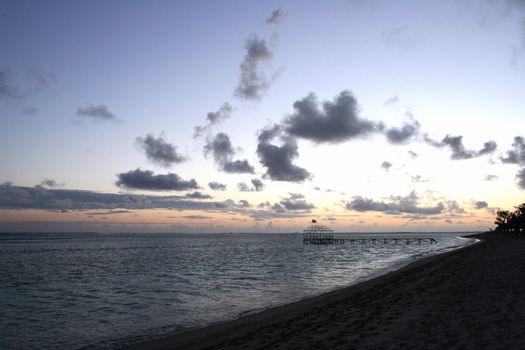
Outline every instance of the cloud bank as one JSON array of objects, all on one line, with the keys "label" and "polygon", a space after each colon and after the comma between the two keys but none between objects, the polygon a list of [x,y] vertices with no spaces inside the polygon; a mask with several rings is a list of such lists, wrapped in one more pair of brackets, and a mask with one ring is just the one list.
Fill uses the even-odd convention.
[{"label": "cloud bank", "polygon": [[193,179],[187,181],[182,179],[176,173],[160,174],[156,175],[151,171],[138,168],[135,170],[131,170],[127,172],[118,174],[116,184],[117,186],[131,189],[135,189],[159,191],[182,191],[199,188],[197,182]]}]

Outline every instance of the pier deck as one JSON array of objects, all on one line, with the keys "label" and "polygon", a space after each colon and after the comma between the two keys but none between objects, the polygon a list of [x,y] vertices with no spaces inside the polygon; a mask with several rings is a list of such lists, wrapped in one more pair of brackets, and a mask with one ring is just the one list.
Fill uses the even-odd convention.
[{"label": "pier deck", "polygon": [[303,241],[304,244],[334,244],[338,245],[347,243],[350,244],[401,244],[403,243],[408,245],[411,244],[437,244],[437,240],[433,238],[425,237],[400,237],[396,238],[304,238]]}]

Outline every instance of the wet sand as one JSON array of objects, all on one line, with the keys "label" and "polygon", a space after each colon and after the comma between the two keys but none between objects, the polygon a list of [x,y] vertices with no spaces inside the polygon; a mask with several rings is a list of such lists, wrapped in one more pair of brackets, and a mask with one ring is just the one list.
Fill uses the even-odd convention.
[{"label": "wet sand", "polygon": [[353,286],[235,320],[165,337],[159,340],[133,345],[128,349],[525,349],[525,237],[512,238],[500,233],[487,233],[479,236],[483,241],[473,246],[420,260],[396,271]]}]

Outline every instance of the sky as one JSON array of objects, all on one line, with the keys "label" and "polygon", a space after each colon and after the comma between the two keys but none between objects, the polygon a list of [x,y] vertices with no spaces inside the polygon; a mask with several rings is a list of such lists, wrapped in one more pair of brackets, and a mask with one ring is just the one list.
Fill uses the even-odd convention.
[{"label": "sky", "polygon": [[328,1],[45,1],[3,0],[0,9],[0,232],[300,232],[314,219],[340,232],[435,231],[471,231],[492,228],[496,209],[509,209],[525,200],[525,0],[475,1],[392,1],[366,0]]}]

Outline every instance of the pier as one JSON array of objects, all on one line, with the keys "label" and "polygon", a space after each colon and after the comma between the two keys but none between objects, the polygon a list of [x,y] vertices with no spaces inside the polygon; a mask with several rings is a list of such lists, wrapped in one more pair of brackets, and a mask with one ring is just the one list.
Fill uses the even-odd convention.
[{"label": "pier", "polygon": [[334,231],[327,226],[318,224],[316,220],[312,220],[312,225],[311,225],[303,231],[303,244],[332,244],[339,245],[348,243],[349,244],[359,245],[372,244],[404,244],[408,245],[413,244],[437,244],[437,240],[429,237],[399,237],[377,238],[334,238]]},{"label": "pier", "polygon": [[423,244],[437,244],[437,240],[433,238],[425,237],[400,237],[396,238],[303,238],[303,244],[334,244],[339,245],[348,243],[349,244],[358,244],[362,245],[367,244],[407,244],[405,245],[416,244],[420,245]]}]

